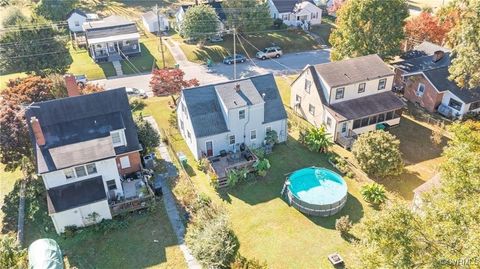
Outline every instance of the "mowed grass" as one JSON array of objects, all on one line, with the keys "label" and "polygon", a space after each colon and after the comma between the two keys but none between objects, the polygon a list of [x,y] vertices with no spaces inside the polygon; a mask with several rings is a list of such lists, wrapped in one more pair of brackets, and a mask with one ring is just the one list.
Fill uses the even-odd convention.
[{"label": "mowed grass", "polygon": [[2,231],[3,227],[5,213],[3,210],[3,205],[8,202],[4,200],[8,195],[9,193],[13,191],[15,183],[23,177],[22,173],[19,169],[13,172],[7,172],[3,169],[6,167],[2,164],[0,164],[0,231]]},{"label": "mowed grass", "polygon": [[230,221],[240,244],[240,253],[250,258],[255,258],[266,261],[270,268],[332,268],[327,259],[327,255],[337,251],[344,257],[348,265],[358,264],[352,253],[354,249],[351,243],[342,238],[334,227],[335,219],[343,215],[349,215],[354,223],[358,223],[362,217],[372,209],[362,201],[359,189],[363,183],[352,180],[346,179],[349,189],[348,203],[338,215],[329,218],[313,217],[306,216],[290,206],[280,195],[286,174],[303,167],[314,166],[319,166],[333,169],[327,160],[327,155],[308,151],[305,147],[297,142],[295,137],[289,137],[288,143],[275,146],[274,152],[269,157],[272,167],[266,177],[253,182],[243,183],[233,188],[218,191],[211,186],[208,177],[197,169],[194,159],[186,144],[176,130],[169,126],[169,119],[172,110],[167,106],[171,99],[167,97],[157,97],[146,100],[147,106],[143,112],[144,115],[150,115],[154,117],[159,125],[174,137],[169,141],[177,152],[181,151],[186,154],[188,161],[187,170],[199,192],[206,194],[216,201],[225,205],[230,214]]},{"label": "mowed grass", "polygon": [[[162,54],[161,53],[159,44],[159,40],[155,38],[151,38],[149,39],[141,40],[141,55],[128,58],[128,61],[126,60],[121,61],[122,69],[125,74],[133,74],[140,73],[151,72],[153,67],[163,68]],[[174,67],[175,61],[168,48],[164,44],[164,49],[165,67]]]},{"label": "mowed grass", "polygon": [[116,74],[112,63],[95,63],[93,59],[89,55],[87,50],[83,49],[79,49],[75,50],[71,45],[67,45],[69,46],[69,51],[73,61],[68,70],[67,73],[78,74],[85,74],[89,80],[94,80],[106,78],[106,77],[115,76]]},{"label": "mowed grass", "polygon": [[[237,42],[236,46],[237,52],[254,58],[257,51],[262,49],[273,45],[280,46],[285,53],[320,49],[320,45],[312,38],[302,31],[296,30],[280,30],[267,33],[263,33],[243,35],[248,42],[241,38],[237,39]],[[217,43],[207,43],[203,48],[199,48],[196,44],[187,44],[182,42],[180,46],[189,61],[200,63],[205,63],[209,58],[216,62],[222,61],[224,57],[233,53],[233,39],[231,35],[226,35],[223,42]],[[173,40],[180,40],[178,37]]]}]

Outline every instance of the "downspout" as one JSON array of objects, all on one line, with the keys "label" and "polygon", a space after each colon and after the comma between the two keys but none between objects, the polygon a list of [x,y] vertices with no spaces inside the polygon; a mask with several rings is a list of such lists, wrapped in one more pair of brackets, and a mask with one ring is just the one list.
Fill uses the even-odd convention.
[{"label": "downspout", "polygon": [[246,127],[250,120],[250,106],[248,106],[248,116],[247,120],[244,125],[243,132],[243,136],[244,140],[243,143],[246,144]]}]

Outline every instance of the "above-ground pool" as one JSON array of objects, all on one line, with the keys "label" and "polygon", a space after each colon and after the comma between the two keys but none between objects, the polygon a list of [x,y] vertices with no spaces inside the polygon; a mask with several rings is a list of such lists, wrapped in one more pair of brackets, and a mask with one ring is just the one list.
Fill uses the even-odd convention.
[{"label": "above-ground pool", "polygon": [[300,211],[309,215],[322,216],[330,216],[339,212],[345,204],[347,199],[347,185],[340,175],[328,169],[315,167],[310,167],[298,170],[290,174],[287,179],[284,189],[287,193],[290,204]]}]

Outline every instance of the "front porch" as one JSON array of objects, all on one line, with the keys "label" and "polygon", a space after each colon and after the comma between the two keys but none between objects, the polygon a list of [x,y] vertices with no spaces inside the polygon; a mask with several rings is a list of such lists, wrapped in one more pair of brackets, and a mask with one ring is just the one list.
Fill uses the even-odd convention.
[{"label": "front porch", "polygon": [[130,56],[136,55],[141,53],[141,49],[140,44],[138,39],[134,40],[122,40],[94,43],[89,43],[89,51],[92,58],[96,61],[109,61],[109,62],[121,60],[123,58]]},{"label": "front porch", "polygon": [[123,195],[114,194],[114,193],[109,194],[110,199],[109,200],[110,209],[112,216],[115,216],[123,213],[130,212],[146,208],[149,206],[149,202],[154,199],[154,193],[149,185],[148,181],[153,175],[149,172],[137,172],[127,176],[121,182],[123,191]]},{"label": "front porch", "polygon": [[253,171],[253,165],[258,159],[256,155],[247,147],[242,151],[234,152],[230,151],[223,154],[219,156],[210,157],[208,158],[209,164],[209,170],[217,176],[219,187],[223,187],[227,186],[227,175],[230,170],[247,168],[249,171]]}]

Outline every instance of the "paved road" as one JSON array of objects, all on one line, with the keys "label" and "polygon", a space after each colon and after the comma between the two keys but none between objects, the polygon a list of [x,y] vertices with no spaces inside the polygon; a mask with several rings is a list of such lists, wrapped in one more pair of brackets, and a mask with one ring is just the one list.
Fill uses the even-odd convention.
[{"label": "paved road", "polygon": [[[287,54],[278,59],[270,60],[255,60],[237,64],[237,78],[252,76],[271,72],[275,75],[293,74],[297,73],[301,70],[308,64],[316,64],[328,62],[330,50],[318,50],[316,51],[311,51]],[[204,65],[193,63],[180,58],[182,60],[177,61],[184,72],[187,79],[196,78],[199,80],[201,85],[227,81],[233,79],[233,65],[227,65],[220,63],[216,64],[209,68]],[[135,75],[91,81],[107,88],[130,87],[145,89],[149,93],[149,83],[151,76],[150,74]],[[174,48],[172,51],[176,51]]]}]

